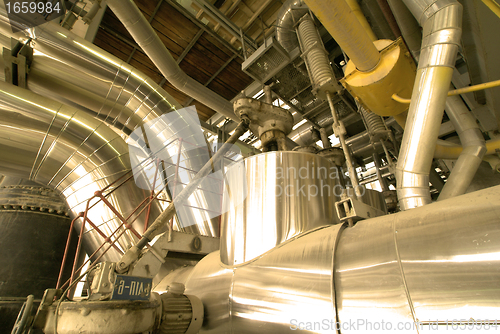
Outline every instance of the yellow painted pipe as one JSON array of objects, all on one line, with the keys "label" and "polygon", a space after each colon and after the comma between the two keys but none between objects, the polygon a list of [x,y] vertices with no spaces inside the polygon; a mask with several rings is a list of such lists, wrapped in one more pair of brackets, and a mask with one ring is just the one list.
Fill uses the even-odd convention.
[{"label": "yellow painted pipe", "polygon": [[[448,92],[448,96],[453,96],[468,93],[500,86],[500,80],[496,80],[496,81],[489,82],[463,88],[452,90]],[[392,99],[398,102],[408,104],[411,102],[411,99],[402,98],[396,94],[392,94]]]},{"label": "yellow painted pipe", "polygon": [[491,11],[500,18],[500,5],[496,2],[493,0],[482,0],[483,3],[487,6],[488,6]]},{"label": "yellow painted pipe", "polygon": [[350,58],[359,71],[366,72],[371,70],[376,67],[380,60],[380,55],[372,40],[362,25],[345,0],[326,1],[324,0],[304,0],[307,5],[320,21],[334,39]]},{"label": "yellow painted pipe", "polygon": [[358,3],[356,0],[346,0],[346,1],[348,5],[351,9],[353,13],[356,17],[370,38],[373,42],[377,40],[377,38],[367,20],[365,16],[364,16]]}]

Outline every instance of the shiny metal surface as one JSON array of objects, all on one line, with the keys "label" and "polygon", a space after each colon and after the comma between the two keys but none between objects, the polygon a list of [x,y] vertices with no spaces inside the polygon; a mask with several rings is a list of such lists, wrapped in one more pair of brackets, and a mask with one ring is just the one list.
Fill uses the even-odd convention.
[{"label": "shiny metal surface", "polygon": [[221,114],[234,120],[238,120],[237,116],[234,114],[232,104],[221,96],[204,86],[181,70],[177,63],[137,6],[132,0],[108,0],[107,4],[129,32],[133,38],[171,84],[179,90],[192,97]]},{"label": "shiny metal surface", "polygon": [[446,104],[446,112],[459,136],[463,149],[458,159],[453,167],[452,171],[439,195],[438,200],[442,200],[464,194],[471,183],[479,167],[482,162],[487,150],[485,141],[480,129],[475,119],[469,111],[460,97],[456,96],[447,97]]},{"label": "shiny metal surface", "polygon": [[[205,322],[200,333],[286,333],[295,331],[300,322],[304,327],[306,322],[326,320],[335,322],[334,292],[332,278],[334,248],[337,237],[343,226],[339,224],[310,231],[284,243],[254,260],[241,266],[225,266],[219,261],[219,252],[214,252],[203,259],[191,272],[186,282],[186,293],[198,296],[205,306]],[[335,333],[331,328],[318,331],[325,333]]]},{"label": "shiny metal surface", "polygon": [[[4,82],[0,82],[0,149],[2,153],[0,159],[0,172],[10,175],[27,178],[53,188],[65,198],[74,216],[84,210],[88,199],[97,191],[108,185],[115,180],[116,176],[130,169],[128,147],[124,140],[103,123],[84,113]],[[127,215],[146,197],[146,192],[129,182],[107,198],[122,214]],[[120,225],[115,215],[102,204],[89,211],[89,218],[108,235]],[[103,241],[94,230],[87,230],[85,244],[93,251]],[[125,238],[119,242],[123,250],[130,245],[134,237],[126,231]],[[119,254],[111,249],[107,259],[117,260]]]},{"label": "shiny metal surface", "polygon": [[246,158],[244,164],[238,164],[228,170],[226,176],[226,184],[231,186],[226,192],[231,195],[225,199],[225,205],[221,223],[221,262],[228,265],[241,264],[263,254],[281,243],[309,230],[325,225],[338,223],[333,204],[339,200],[342,189],[338,181],[339,169],[327,160],[315,154],[296,152],[271,152]]},{"label": "shiny metal surface", "polygon": [[[139,146],[129,140],[132,133],[139,131],[142,139],[141,127],[145,125],[150,137],[165,138],[159,145],[167,143],[178,137],[178,133],[183,133],[185,141],[197,142],[198,147],[185,147],[182,151],[182,166],[194,170],[200,169],[209,158],[207,147],[201,147],[200,140],[194,139],[201,134],[201,127],[192,129],[193,122],[183,121],[184,115],[179,112],[178,117],[169,116],[168,124],[159,120],[162,115],[176,111],[180,106],[175,100],[151,79],[128,64],[52,22],[29,30],[34,39],[35,54],[28,81],[28,88],[39,94],[85,111],[94,117],[110,125],[115,132],[128,142],[142,150]],[[185,208],[179,208],[186,221],[197,221],[195,225],[183,226],[176,220],[175,228],[185,232],[218,237],[218,220],[210,218],[208,212],[196,209]],[[23,33],[13,34],[4,9],[0,7],[0,33],[22,40],[27,38]],[[208,208],[214,203],[200,192],[189,198],[192,206]],[[175,172],[174,168],[177,152],[169,148],[167,156],[161,156],[172,165],[167,165],[166,176],[171,179]],[[151,212],[151,219],[155,219],[166,206],[155,204]],[[145,150],[142,155],[146,158],[150,151]],[[11,43],[3,38],[0,42]],[[154,127],[157,122],[164,125]],[[157,187],[163,186],[157,181]]]},{"label": "shiny metal surface", "polygon": [[380,332],[423,333],[433,326],[432,330],[451,331],[452,322],[458,319],[498,322],[500,303],[500,291],[498,284],[500,277],[500,195],[500,185],[409,211],[358,222],[353,228],[345,228],[339,224],[310,231],[285,242],[253,260],[240,265],[228,266],[221,263],[219,252],[209,254],[192,269],[179,269],[165,278],[164,282],[180,281],[186,284],[186,292],[200,297],[204,304],[207,316],[201,333],[282,333],[297,330],[299,325],[309,333],[335,333],[335,326],[340,326],[342,333],[376,333]]},{"label": "shiny metal surface", "polygon": [[302,0],[287,0],[278,12],[276,22],[276,39],[286,51],[290,53],[292,51],[299,46],[297,36],[294,30],[294,26],[297,21],[304,15],[308,13],[308,9]]},{"label": "shiny metal surface", "polygon": [[[338,245],[335,258],[336,267],[335,281],[339,319],[344,322],[351,320],[364,319],[373,323],[382,321],[393,322],[393,329],[401,322],[449,322],[451,332],[451,322],[456,319],[497,321],[500,307],[500,291],[498,287],[500,276],[500,232],[499,228],[500,214],[500,187],[498,186],[418,208],[410,211],[359,222],[355,227],[344,230]],[[343,330],[342,333],[358,333],[363,331]],[[440,329],[446,332],[446,326],[441,324]],[[405,331],[416,333],[415,328]]]},{"label": "shiny metal surface", "polygon": [[431,166],[452,74],[461,37],[461,27],[462,5],[455,0],[403,0],[423,27],[423,39],[418,68],[399,156],[396,173],[398,197],[401,209],[406,210],[425,205],[431,202],[429,187],[429,171]]}]

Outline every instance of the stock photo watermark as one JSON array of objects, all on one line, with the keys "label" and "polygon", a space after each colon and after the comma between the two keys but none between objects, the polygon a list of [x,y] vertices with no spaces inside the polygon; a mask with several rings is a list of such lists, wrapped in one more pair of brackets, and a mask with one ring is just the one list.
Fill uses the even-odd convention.
[{"label": "stock photo watermark", "polygon": [[[309,200],[317,196],[334,196],[339,197],[345,193],[345,189],[341,184],[335,183],[332,184],[332,180],[343,180],[346,185],[350,186],[350,179],[343,173],[341,168],[334,166],[328,168],[324,166],[316,166],[308,161],[304,166],[298,167],[291,166],[284,168],[280,166],[276,167],[276,196],[297,197],[307,197]],[[359,191],[363,197],[366,188],[359,185]],[[280,180],[294,180],[294,182],[280,182]],[[304,182],[304,180],[310,180],[313,182]],[[287,185],[282,185],[282,183]]]},{"label": "stock photo watermark", "polygon": [[356,319],[343,322],[339,322],[333,319],[324,319],[320,321],[301,321],[297,319],[290,319],[290,329],[296,331],[357,331],[362,332],[373,331],[371,332],[380,331],[440,331],[444,330],[455,331],[479,331],[498,330],[499,326],[499,320],[458,319],[439,321],[419,321],[413,322],[409,321],[405,322],[401,321],[399,322],[382,320],[376,321],[365,319]]}]

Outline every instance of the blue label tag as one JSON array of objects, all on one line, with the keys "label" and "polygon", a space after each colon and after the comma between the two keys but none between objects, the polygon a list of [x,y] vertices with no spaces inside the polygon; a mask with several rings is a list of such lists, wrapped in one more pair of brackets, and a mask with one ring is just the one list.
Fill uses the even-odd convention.
[{"label": "blue label tag", "polygon": [[149,300],[151,292],[152,284],[152,278],[137,277],[131,276],[121,275],[117,275],[111,300]]}]

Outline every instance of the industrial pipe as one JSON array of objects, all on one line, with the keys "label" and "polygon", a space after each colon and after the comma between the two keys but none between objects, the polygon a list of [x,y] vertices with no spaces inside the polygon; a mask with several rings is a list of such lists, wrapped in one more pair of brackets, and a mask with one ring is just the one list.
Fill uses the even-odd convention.
[{"label": "industrial pipe", "polygon": [[276,26],[276,39],[286,51],[290,53],[299,46],[297,37],[294,26],[302,16],[308,13],[309,11],[303,0],[287,0],[282,6],[277,15]]},{"label": "industrial pipe", "polygon": [[[51,187],[65,199],[74,217],[85,210],[87,201],[94,193],[111,184],[121,175],[131,169],[128,146],[122,138],[105,124],[81,111],[68,107],[24,89],[4,82],[0,82],[0,152],[0,172],[5,174],[32,180]],[[136,186],[134,182],[127,182],[107,196],[107,200],[114,204],[124,216],[130,214],[150,193]],[[88,218],[106,232],[113,231],[121,226],[121,222],[109,208],[102,204],[87,213]],[[95,230],[86,228],[84,242],[87,250],[96,250],[103,240]],[[128,230],[118,242],[124,251],[135,241]],[[121,254],[111,248],[103,259],[115,262]],[[144,225],[144,221],[140,217],[134,225],[136,229]]]},{"label": "industrial pipe", "polygon": [[376,47],[356,16],[352,12],[345,0],[328,1],[320,0],[304,0],[308,6],[339,45],[354,63],[357,69],[364,72],[369,71],[376,67],[380,60],[380,56]]},{"label": "industrial pipe", "polygon": [[387,0],[387,1],[399,27],[406,44],[413,55],[417,60],[419,55],[421,45],[422,37],[422,33],[420,27],[418,23],[409,10],[405,5],[402,0]]},{"label": "industrial pipe", "polygon": [[159,232],[176,214],[176,206],[178,207],[184,203],[198,187],[204,179],[207,176],[212,172],[214,167],[225,155],[242,134],[243,135],[248,129],[250,124],[248,118],[243,118],[238,125],[232,134],[224,144],[208,162],[203,166],[189,183],[175,198],[168,206],[155,220],[144,233],[136,245],[130,248],[123,256],[117,264],[117,272],[125,272],[129,266],[139,258],[140,252]]},{"label": "industrial pipe", "polygon": [[423,27],[424,35],[419,63],[410,106],[396,171],[398,197],[401,209],[405,210],[431,203],[429,188],[429,172],[432,162],[446,100],[446,95],[450,84],[461,35],[462,5],[456,1],[440,0],[404,0],[407,6]]},{"label": "industrial pipe", "polygon": [[[208,255],[186,274],[181,276],[181,269],[165,277],[162,286],[178,281],[185,283],[187,293],[199,296],[205,307],[205,318],[202,331],[214,333],[285,333],[302,330],[309,332],[337,333],[336,328],[341,328],[341,333],[375,333],[379,332],[418,333],[459,325],[459,319],[465,319],[486,329],[496,327],[500,302],[500,291],[497,284],[500,279],[500,231],[498,221],[500,209],[499,185],[413,210],[360,221],[350,229],[341,225],[327,226],[304,233],[248,261],[231,265],[222,264],[222,253],[216,252]],[[228,234],[227,244],[238,241],[237,234]],[[271,231],[283,231],[273,225]],[[264,232],[260,235],[265,238],[268,234]]]},{"label": "industrial pipe", "polygon": [[[500,85],[500,80],[495,80],[497,81],[493,81],[485,83],[475,85],[462,88],[451,90],[448,92],[447,96],[454,96],[467,93],[478,91],[491,88],[499,87]],[[395,101],[402,103],[410,103],[412,99],[408,99],[398,96],[397,94],[393,94],[392,97]]]},{"label": "industrial pipe", "polygon": [[367,34],[372,41],[376,41],[378,39],[372,29],[366,18],[361,10],[361,9],[357,0],[346,0],[346,2],[353,13],[356,17]]},{"label": "industrial pipe", "polygon": [[139,9],[133,0],[108,0],[107,4],[129,32],[134,39],[156,66],[168,81],[175,87],[184,93],[190,96],[214,110],[231,119],[237,121],[238,119],[233,110],[232,104],[228,101],[219,95],[187,75],[180,68],[170,53]]},{"label": "industrial pipe", "polygon": [[494,14],[500,18],[500,5],[494,0],[482,0],[482,1]]},{"label": "industrial pipe", "polygon": [[446,112],[454,126],[462,144],[463,150],[455,164],[449,177],[445,185],[438,198],[438,201],[457,196],[465,193],[480,165],[486,152],[486,148],[485,141],[477,123],[474,118],[459,97],[453,96],[447,98],[446,105]]},{"label": "industrial pipe", "polygon": [[[35,43],[35,53],[28,80],[28,88],[37,93],[84,111],[92,116],[105,122],[124,138],[128,138],[135,130],[167,113],[174,112],[181,107],[172,97],[150,78],[128,64],[52,22],[32,29]],[[204,219],[190,219],[198,223],[189,226],[179,227],[176,220],[175,228],[189,233],[215,236],[219,220],[210,217],[208,212],[192,209],[186,209],[185,213],[191,216],[202,214]],[[162,135],[173,139],[181,130],[185,134],[190,133],[194,136],[201,133],[201,126],[177,121],[174,127],[166,127]],[[207,150],[202,157],[197,150],[183,150],[185,168],[197,170],[209,159]],[[0,32],[22,41],[26,39],[25,32],[13,34],[10,27],[11,22],[4,11],[0,11]],[[155,200],[150,214],[151,218],[157,217],[162,209]],[[202,193],[196,193],[197,204],[208,203]],[[5,47],[10,47],[10,39],[0,37],[0,41]],[[168,162],[174,163],[171,158]]]}]

